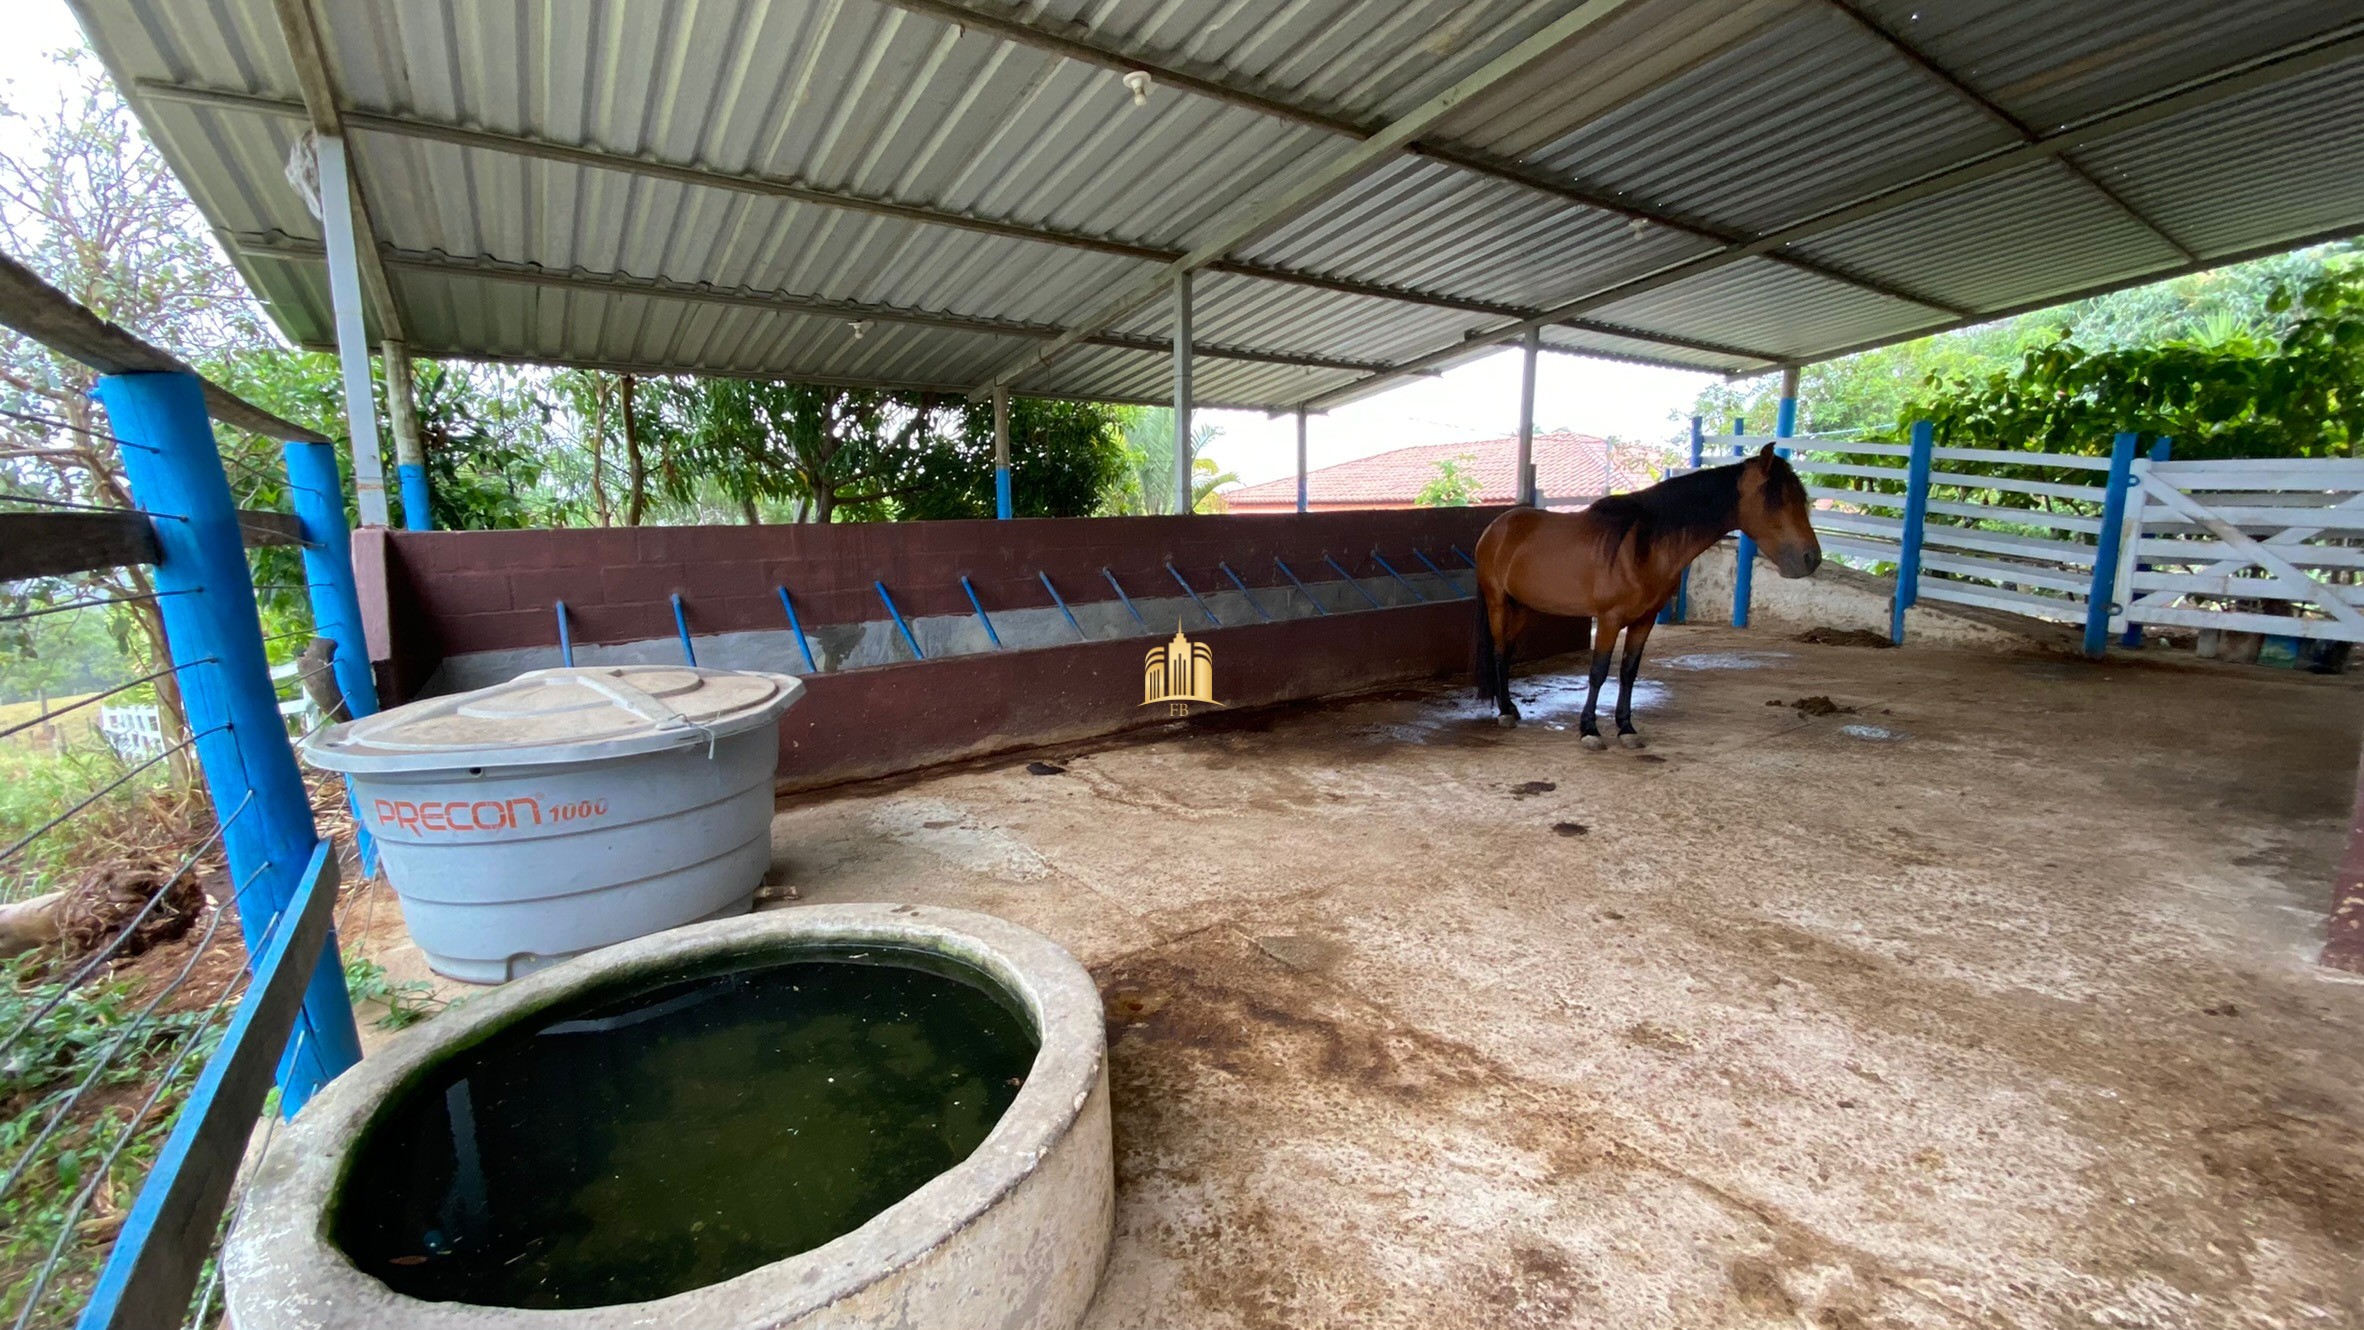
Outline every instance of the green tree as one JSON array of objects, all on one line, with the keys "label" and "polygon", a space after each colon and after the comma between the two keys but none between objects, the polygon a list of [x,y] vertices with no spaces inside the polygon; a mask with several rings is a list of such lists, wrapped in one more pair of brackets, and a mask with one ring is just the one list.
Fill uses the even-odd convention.
[{"label": "green tree", "polygon": [[1426,483],[1415,498],[1415,507],[1466,507],[1473,503],[1478,492],[1477,483],[1465,468],[1475,460],[1467,454],[1459,457],[1442,459],[1435,463],[1436,475]]},{"label": "green tree", "polygon": [[[1171,408],[1120,408],[1124,447],[1123,467],[1104,496],[1101,510],[1110,515],[1161,515],[1174,513],[1174,413]],[[1221,432],[1216,426],[1194,422],[1192,438],[1192,512],[1217,512],[1225,509],[1218,489],[1238,482],[1236,473],[1224,470],[1204,453]]]}]

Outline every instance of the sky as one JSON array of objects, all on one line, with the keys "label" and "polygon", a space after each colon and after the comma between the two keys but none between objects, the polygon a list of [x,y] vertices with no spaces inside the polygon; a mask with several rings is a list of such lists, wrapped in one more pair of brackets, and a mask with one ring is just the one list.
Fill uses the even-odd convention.
[{"label": "sky", "polygon": [[[1459,443],[1516,432],[1521,358],[1513,347],[1431,378],[1411,381],[1308,421],[1309,466],[1322,467],[1398,447],[1427,443]],[[1718,376],[1545,354],[1539,358],[1535,427],[1653,441],[1673,438],[1695,395]],[[48,54],[82,44],[81,31],[62,0],[0,0],[8,10],[11,38],[0,46],[0,81],[7,103],[20,110],[43,111],[54,104],[60,83]],[[1269,417],[1260,412],[1204,411],[1198,420],[1221,431],[1204,453],[1249,484],[1293,474],[1295,464],[1294,416]],[[29,140],[21,121],[0,118],[0,146],[17,151]]]}]

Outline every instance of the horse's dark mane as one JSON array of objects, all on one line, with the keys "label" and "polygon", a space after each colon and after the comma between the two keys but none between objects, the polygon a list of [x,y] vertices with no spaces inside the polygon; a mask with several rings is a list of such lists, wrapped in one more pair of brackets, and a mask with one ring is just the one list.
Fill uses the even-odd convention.
[{"label": "horse's dark mane", "polygon": [[1584,512],[1601,526],[1603,535],[1613,546],[1631,535],[1636,539],[1636,554],[1646,554],[1651,541],[1662,537],[1686,539],[1721,537],[1735,525],[1741,466],[1736,464],[1708,468],[1678,476],[1638,491],[1608,496],[1590,505]]}]

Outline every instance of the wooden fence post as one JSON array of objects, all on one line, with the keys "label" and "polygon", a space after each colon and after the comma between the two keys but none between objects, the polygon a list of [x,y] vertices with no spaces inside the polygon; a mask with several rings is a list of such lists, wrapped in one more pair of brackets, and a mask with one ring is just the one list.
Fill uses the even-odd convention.
[{"label": "wooden fence post", "polygon": [[2137,433],[2121,432],[2114,437],[2100,529],[2097,535],[2093,576],[2088,592],[2082,651],[2088,658],[2101,659],[2106,653],[2110,616],[2120,580],[2119,554],[2124,544],[2122,528],[2138,438]]},{"label": "wooden fence post", "polygon": [[1900,534],[1900,549],[1893,596],[1890,637],[1893,644],[1901,645],[1904,639],[1906,611],[1917,601],[1920,565],[1933,458],[1933,423],[1925,420],[1913,424],[1908,464],[1906,501]]}]

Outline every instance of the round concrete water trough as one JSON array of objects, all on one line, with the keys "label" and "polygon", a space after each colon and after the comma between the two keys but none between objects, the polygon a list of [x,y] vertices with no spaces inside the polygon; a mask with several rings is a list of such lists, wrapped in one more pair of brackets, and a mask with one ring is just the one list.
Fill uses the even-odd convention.
[{"label": "round concrete water trough", "polygon": [[[1113,1164],[1103,1018],[1096,986],[1079,964],[1051,940],[1005,921],[970,912],[881,904],[810,906],[688,926],[601,950],[544,970],[438,1017],[341,1076],[283,1128],[259,1167],[223,1256],[230,1317],[241,1330],[585,1330],[677,1325],[716,1330],[881,1326],[1061,1330],[1077,1325],[1091,1301],[1108,1252],[1113,1218]],[[334,1236],[339,1205],[369,1205],[367,1194],[342,1195],[373,1124],[448,1061],[506,1032],[532,1028],[544,1013],[719,961],[754,963],[844,945],[879,946],[942,956],[990,979],[1031,1021],[1040,1046],[1016,1096],[974,1152],[850,1231],[818,1246],[705,1286],[649,1301],[555,1310],[430,1301],[404,1296],[359,1268]]]}]

